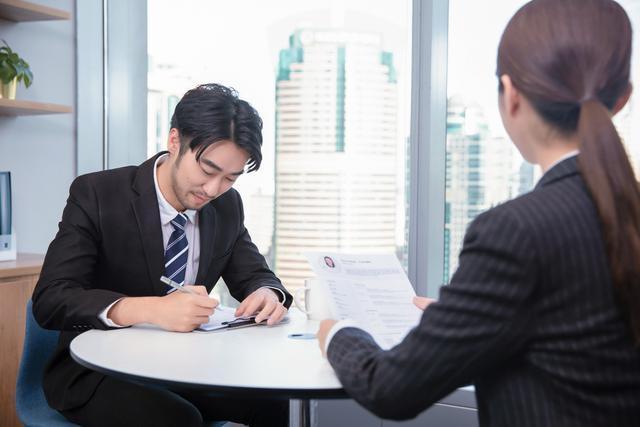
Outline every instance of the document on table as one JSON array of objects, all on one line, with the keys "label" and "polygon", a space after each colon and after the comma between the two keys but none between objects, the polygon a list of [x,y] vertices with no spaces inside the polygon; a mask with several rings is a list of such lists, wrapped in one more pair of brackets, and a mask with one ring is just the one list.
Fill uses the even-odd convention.
[{"label": "document on table", "polygon": [[[218,305],[214,312],[209,318],[208,322],[200,325],[195,331],[206,332],[221,330],[234,329],[243,327],[267,325],[266,321],[259,323],[255,323],[255,315],[243,317],[235,317],[235,308],[226,306]],[[283,324],[289,322],[289,318],[286,314],[285,317],[278,324]]]},{"label": "document on table", "polygon": [[211,316],[209,316],[209,320],[207,323],[201,324],[198,330],[205,331],[211,331],[223,329],[234,328],[244,326],[249,326],[258,325],[254,320],[256,316],[244,317],[235,317],[235,308],[218,305]]},{"label": "document on table", "polygon": [[413,327],[417,325],[423,312],[412,303],[415,292],[395,255],[391,254],[373,255],[362,255],[316,252],[309,252],[305,254],[314,272],[326,288],[324,293],[328,296],[329,308],[336,319],[353,319],[363,329],[370,333],[382,348],[387,349],[399,343]]}]

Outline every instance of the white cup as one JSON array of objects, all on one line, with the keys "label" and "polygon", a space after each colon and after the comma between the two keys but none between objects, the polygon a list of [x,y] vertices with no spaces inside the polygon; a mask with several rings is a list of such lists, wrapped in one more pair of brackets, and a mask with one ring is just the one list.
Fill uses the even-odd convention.
[{"label": "white cup", "polygon": [[[312,279],[305,279],[305,286],[295,291],[293,300],[297,308],[306,314],[307,319],[314,320],[321,320],[332,317],[329,308],[327,300],[326,291],[324,286],[319,279],[314,278]],[[304,302],[301,301],[304,293]]]}]

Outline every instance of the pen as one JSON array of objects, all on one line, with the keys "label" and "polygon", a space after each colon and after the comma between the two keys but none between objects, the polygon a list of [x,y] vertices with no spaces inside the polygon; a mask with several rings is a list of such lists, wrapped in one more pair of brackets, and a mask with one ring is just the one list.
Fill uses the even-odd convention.
[{"label": "pen", "polygon": [[161,275],[160,281],[166,284],[179,291],[192,294],[197,294],[194,291],[181,285],[174,281],[163,275],[162,277]]}]

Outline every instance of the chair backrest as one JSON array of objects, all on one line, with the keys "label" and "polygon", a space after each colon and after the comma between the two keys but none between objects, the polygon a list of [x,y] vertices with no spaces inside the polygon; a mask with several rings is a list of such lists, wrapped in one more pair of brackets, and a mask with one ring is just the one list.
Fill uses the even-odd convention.
[{"label": "chair backrest", "polygon": [[43,426],[59,427],[74,426],[60,414],[48,406],[42,388],[42,379],[45,366],[56,346],[60,332],[42,329],[34,319],[32,311],[32,303],[30,299],[26,308],[26,323],[25,336],[22,357],[19,370],[16,391],[16,408],[18,416],[23,424],[30,427]]}]

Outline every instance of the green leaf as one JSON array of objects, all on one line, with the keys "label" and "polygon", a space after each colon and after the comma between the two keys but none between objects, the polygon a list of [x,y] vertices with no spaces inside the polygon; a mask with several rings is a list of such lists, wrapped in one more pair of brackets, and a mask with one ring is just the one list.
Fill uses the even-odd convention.
[{"label": "green leaf", "polygon": [[31,86],[33,80],[33,76],[32,72],[28,69],[27,69],[24,75],[24,79],[25,87],[27,88]]},{"label": "green leaf", "polygon": [[15,68],[18,75],[20,75],[24,73],[28,68],[29,67],[25,67],[22,62],[17,62],[19,63],[15,64]]},{"label": "green leaf", "polygon": [[7,84],[11,82],[17,75],[17,71],[15,67],[13,65],[9,63],[4,63],[0,68],[0,79],[2,83]]}]

